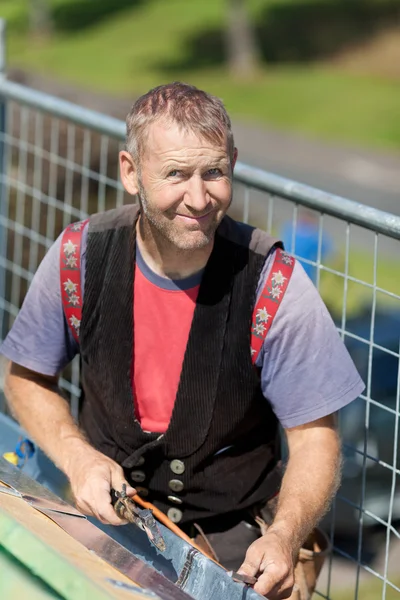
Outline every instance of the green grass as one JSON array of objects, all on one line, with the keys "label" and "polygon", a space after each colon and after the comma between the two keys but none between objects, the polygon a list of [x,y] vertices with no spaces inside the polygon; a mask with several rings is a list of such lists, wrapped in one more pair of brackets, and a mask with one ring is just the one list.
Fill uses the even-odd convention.
[{"label": "green grass", "polygon": [[[135,96],[162,82],[179,79],[198,85],[223,98],[231,114],[238,117],[316,136],[389,149],[400,149],[400,82],[377,77],[355,76],[324,66],[264,66],[255,80],[243,83],[233,80],[223,67],[206,68],[186,71],[178,68],[166,71],[159,63],[176,63],[187,55],[186,42],[189,36],[205,29],[221,26],[224,16],[224,0],[190,0],[190,10],[188,0],[148,0],[115,13],[87,28],[55,34],[48,42],[33,42],[26,33],[26,3],[20,0],[1,0],[0,13],[10,21],[9,44],[9,63],[85,87],[118,95]],[[265,4],[265,0],[251,0],[250,5],[254,16]],[[65,0],[52,0],[54,6],[65,4]]]},{"label": "green grass", "polygon": [[[358,599],[363,600],[379,600],[382,598],[383,588],[383,583],[376,578],[371,579],[368,583],[361,584],[358,593]],[[330,600],[355,600],[355,592],[354,588],[346,590],[341,590],[333,591],[330,595]],[[387,584],[384,596],[385,600],[399,600],[400,594],[390,586]],[[389,578],[395,585],[399,586],[400,582],[397,578],[396,582],[393,578]]]},{"label": "green grass", "polygon": [[240,85],[223,77],[223,74],[208,73],[196,79],[196,82],[224,98],[228,109],[233,114],[276,125],[282,128],[313,134],[325,138],[345,140],[378,147],[400,148],[400,83],[352,75],[318,67],[299,68],[301,67],[270,68],[257,82]]}]

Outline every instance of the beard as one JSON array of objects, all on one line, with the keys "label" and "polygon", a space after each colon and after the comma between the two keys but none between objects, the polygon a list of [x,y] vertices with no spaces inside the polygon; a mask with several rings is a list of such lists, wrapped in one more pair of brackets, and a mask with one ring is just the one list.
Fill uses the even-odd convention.
[{"label": "beard", "polygon": [[[143,219],[143,225],[149,229],[153,238],[156,243],[165,245],[165,243],[183,251],[198,250],[206,247],[213,243],[216,230],[229,207],[232,201],[232,194],[226,210],[215,210],[208,223],[204,226],[195,221],[191,224],[178,223],[175,217],[175,211],[162,211],[148,201],[148,198],[140,177],[138,182],[139,192],[139,203],[141,208]],[[196,216],[194,213],[189,216]]]}]

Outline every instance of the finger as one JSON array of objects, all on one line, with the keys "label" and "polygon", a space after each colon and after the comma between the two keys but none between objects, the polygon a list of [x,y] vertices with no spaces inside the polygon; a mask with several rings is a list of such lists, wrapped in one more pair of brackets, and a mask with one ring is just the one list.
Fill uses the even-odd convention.
[{"label": "finger", "polygon": [[102,490],[100,489],[96,495],[95,499],[91,505],[93,512],[94,510],[95,515],[102,523],[114,525],[120,525],[128,523],[119,517],[116,513],[112,505],[110,490]]},{"label": "finger", "polygon": [[127,482],[124,475],[123,470],[118,468],[112,471],[111,476],[111,485],[113,489],[117,491],[121,491],[124,484],[126,487],[126,493],[128,496],[132,496],[136,494],[136,490]]},{"label": "finger", "polygon": [[277,600],[281,598],[278,595],[280,586],[279,585],[271,575],[267,573],[263,573],[258,579],[254,586],[254,590],[259,594],[263,596],[267,596],[269,600]]},{"label": "finger", "polygon": [[282,578],[281,574],[276,570],[270,569],[272,570],[267,570],[262,573],[253,588],[261,595],[266,595],[269,600],[283,600],[290,597],[292,588],[292,580],[289,578]]},{"label": "finger", "polygon": [[79,511],[88,516],[94,517],[100,521],[105,524],[119,525],[123,525],[129,522],[119,518],[117,514],[112,509],[112,512],[107,511],[100,512],[96,507],[92,507],[88,502],[81,500],[75,504]]},{"label": "finger", "polygon": [[128,524],[128,522],[129,521],[121,519],[112,508],[111,511],[107,510],[108,509],[100,511],[96,517],[97,519],[103,523],[115,526],[120,526]]},{"label": "finger", "polygon": [[246,554],[245,560],[242,564],[238,571],[239,574],[247,575],[251,576],[255,576],[259,573],[260,569],[260,564],[262,559],[262,555],[258,555],[260,554],[251,550],[253,549],[250,547]]},{"label": "finger", "polygon": [[114,525],[123,525],[128,523],[128,521],[120,518],[115,511],[111,504],[106,505],[102,504],[96,511],[96,516],[102,523]]},{"label": "finger", "polygon": [[135,488],[134,488],[128,484],[127,485],[126,490],[126,494],[131,497],[135,495],[136,495],[137,492]]}]

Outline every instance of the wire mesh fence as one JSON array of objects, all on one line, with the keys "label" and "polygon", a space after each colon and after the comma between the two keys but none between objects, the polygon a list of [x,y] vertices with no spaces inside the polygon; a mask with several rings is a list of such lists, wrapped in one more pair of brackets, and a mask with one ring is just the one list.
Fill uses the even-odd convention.
[{"label": "wire mesh fence", "polygon": [[[336,549],[324,571],[317,593],[321,597],[333,600],[390,599],[400,597],[400,532],[400,493],[399,426],[400,404],[400,264],[398,260],[400,241],[400,218],[319,191],[239,163],[236,168],[234,198],[230,211],[234,217],[262,228],[284,240],[287,249],[300,260],[322,295],[343,338],[366,384],[366,391],[340,414],[345,459],[342,486],[332,509],[323,524],[331,536]],[[4,80],[0,85],[0,340],[4,338],[13,323],[34,274],[46,251],[67,224],[85,218],[88,214],[113,208],[132,201],[124,192],[118,178],[117,156],[124,143],[124,123]],[[79,363],[75,360],[63,375],[62,385],[71,398],[72,407],[75,412],[79,394]]]}]

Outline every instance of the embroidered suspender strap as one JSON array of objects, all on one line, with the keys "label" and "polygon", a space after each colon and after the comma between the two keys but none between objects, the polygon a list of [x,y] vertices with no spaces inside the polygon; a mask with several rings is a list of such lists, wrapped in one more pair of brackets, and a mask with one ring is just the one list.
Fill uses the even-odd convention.
[{"label": "embroidered suspender strap", "polygon": [[60,250],[60,273],[61,295],[64,313],[71,332],[75,340],[79,343],[79,330],[81,321],[82,307],[81,272],[81,247],[82,231],[88,220],[89,219],[69,225],[64,231],[62,238]]},{"label": "embroidered suspender strap", "polygon": [[251,331],[251,354],[254,365],[261,349],[287,288],[294,268],[295,259],[279,248],[275,252],[275,258],[269,275],[263,290],[253,312]]}]

